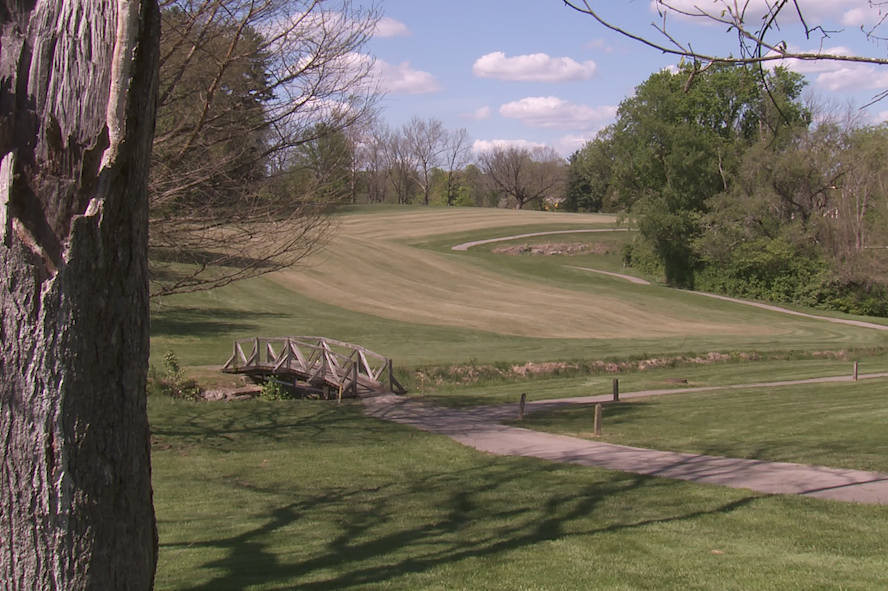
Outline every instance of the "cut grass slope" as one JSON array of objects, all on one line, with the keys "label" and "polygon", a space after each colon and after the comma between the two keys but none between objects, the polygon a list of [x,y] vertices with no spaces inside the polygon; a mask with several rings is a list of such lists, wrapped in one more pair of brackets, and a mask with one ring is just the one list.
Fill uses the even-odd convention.
[{"label": "cut grass slope", "polygon": [[[610,226],[612,217],[464,208],[383,208],[378,211],[360,210],[342,216],[340,231],[327,250],[313,261],[313,266],[240,283],[211,292],[165,298],[152,304],[152,361],[157,367],[164,352],[173,349],[185,365],[221,365],[227,359],[234,338],[315,334],[357,343],[395,359],[396,364],[543,361],[739,350],[770,351],[784,349],[814,350],[885,345],[888,335],[873,330],[829,324],[816,320],[793,317],[656,286],[637,286],[620,279],[564,268],[563,262],[578,263],[583,257],[517,257],[481,251],[453,253],[448,246],[464,240],[537,230]],[[617,256],[589,255],[612,262]]]},{"label": "cut grass slope", "polygon": [[883,547],[888,531],[888,507],[857,506],[793,497],[765,497],[748,492],[630,475],[521,458],[490,457],[442,438],[361,416],[358,406],[317,403],[253,402],[199,405],[152,399],[149,408],[154,436],[153,472],[160,541],[157,590],[384,589],[625,589],[662,591],[696,589],[881,589],[888,563]]}]

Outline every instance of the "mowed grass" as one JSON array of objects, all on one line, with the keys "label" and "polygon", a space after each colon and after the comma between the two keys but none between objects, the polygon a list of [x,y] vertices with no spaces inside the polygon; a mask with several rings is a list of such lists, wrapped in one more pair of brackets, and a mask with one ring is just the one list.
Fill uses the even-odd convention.
[{"label": "mowed grass", "polygon": [[[359,209],[342,216],[339,231],[326,250],[302,267],[209,292],[164,298],[152,304],[152,363],[160,368],[163,353],[173,349],[186,366],[219,366],[229,357],[233,339],[256,336],[319,335],[360,344],[394,359],[397,365],[547,361],[726,351],[822,350],[855,347],[881,347],[888,344],[888,333],[785,315],[657,286],[634,285],[624,280],[573,269],[565,265],[616,268],[618,255],[603,255],[585,260],[581,257],[520,257],[490,253],[491,245],[466,252],[453,252],[448,247],[469,240],[539,231],[587,228],[613,228],[614,218],[605,216],[461,208],[383,208],[378,211]],[[560,235],[557,240],[592,240],[593,234]],[[613,242],[615,233],[600,235],[601,240]]]},{"label": "mowed grass", "polygon": [[[521,458],[490,457],[441,437],[363,416],[357,404],[252,401],[201,404],[151,398],[153,483],[160,538],[157,590],[292,589],[777,589],[884,589],[888,509],[698,485]],[[885,348],[888,333],[777,314],[655,286],[635,286],[623,280],[566,268],[567,264],[620,272],[617,254],[522,258],[492,253],[495,244],[455,253],[449,247],[466,241],[548,230],[614,227],[610,217],[465,208],[352,208],[342,215],[339,234],[311,266],[200,293],[152,302],[152,364],[161,368],[164,352],[173,349],[190,373],[210,378],[230,354],[232,339],[257,336],[318,335],[357,343],[391,357],[398,366],[500,364],[569,360],[644,358],[715,351],[805,352],[860,348],[862,373],[888,370],[887,358],[866,356],[865,348]],[[862,382],[831,396],[806,398],[807,387],[770,393],[746,391],[700,399],[701,416],[690,413],[691,393],[665,396],[688,425],[723,429],[716,434],[674,426],[668,436],[667,410],[630,403],[605,411],[605,437],[610,437],[618,419],[634,426],[627,439],[649,435],[709,451],[717,442],[745,454],[764,453],[772,444],[793,461],[844,454],[878,467],[885,445],[871,427],[884,421],[876,382]],[[853,357],[711,364],[619,374],[622,391],[658,388],[667,377],[683,377],[693,386],[848,374]],[[525,390],[531,400],[608,393],[613,374],[439,388],[429,393],[429,401],[461,405],[514,401]],[[588,407],[571,415],[529,416],[522,425],[590,432]],[[598,237],[616,248],[629,234],[613,232]],[[559,236],[558,241],[595,241],[589,233]],[[764,423],[746,443],[742,430]],[[856,400],[856,412],[845,411],[844,400]],[[761,396],[755,405],[734,395]],[[833,433],[835,411],[844,421]]]},{"label": "mowed grass", "polygon": [[160,545],[156,590],[391,589],[688,590],[883,589],[888,563],[888,507],[862,506],[786,496],[762,496],[754,493],[520,458],[490,457],[445,439],[362,416],[358,406],[310,402],[244,402],[224,404],[194,404],[154,399],[148,404],[154,436],[153,472]]},{"label": "mowed grass", "polygon": [[618,404],[609,404],[604,407],[602,437],[593,436],[593,411],[590,405],[530,414],[520,426],[532,429],[636,447],[729,457],[810,464],[833,467],[888,472],[888,394],[888,378],[875,378],[862,381],[680,393],[645,398],[625,399]]}]

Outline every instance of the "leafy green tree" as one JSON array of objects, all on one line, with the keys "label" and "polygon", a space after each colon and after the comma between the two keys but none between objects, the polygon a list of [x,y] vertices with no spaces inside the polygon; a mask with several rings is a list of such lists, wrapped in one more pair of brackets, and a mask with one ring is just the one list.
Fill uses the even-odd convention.
[{"label": "leafy green tree", "polygon": [[[704,230],[701,223],[709,199],[728,190],[745,150],[760,138],[774,136],[764,123],[767,115],[767,97],[776,93],[774,81],[784,81],[783,87],[793,93],[785,99],[792,104],[803,86],[796,75],[780,69],[764,76],[752,69],[714,66],[696,75],[695,83],[689,87],[690,66],[675,73],[664,70],[653,75],[620,105],[607,148],[613,154],[610,184],[616,199],[637,221],[642,245],[651,248],[661,264],[668,284],[693,288],[693,277],[698,265],[694,244]],[[603,145],[592,144],[597,150],[603,149]]]}]

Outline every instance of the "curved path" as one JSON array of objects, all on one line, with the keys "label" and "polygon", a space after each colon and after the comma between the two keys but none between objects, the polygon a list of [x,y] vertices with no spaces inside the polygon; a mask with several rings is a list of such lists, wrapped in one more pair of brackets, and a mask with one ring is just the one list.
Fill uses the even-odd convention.
[{"label": "curved path", "polygon": [[[800,312],[768,304],[697,291],[687,292],[703,296],[755,307],[781,313],[842,324],[884,331],[888,331],[888,325],[864,321],[836,318]],[[630,231],[621,227],[620,229],[596,229],[552,231],[532,233],[468,242],[451,247],[455,251],[466,251],[470,248],[478,245],[553,234],[590,233],[622,231]],[[564,265],[564,267],[607,275],[627,280],[633,283],[643,285],[652,285],[649,281],[633,276],[599,270],[591,268]]]},{"label": "curved path", "polygon": [[548,235],[565,234],[588,233],[618,232],[631,230],[624,228],[604,228],[602,229],[579,229],[571,230],[549,231],[524,234],[497,238],[474,241],[461,244],[451,247],[455,251],[466,251],[470,248],[476,246],[486,244],[520,239]]},{"label": "curved path", "polygon": [[563,265],[563,267],[606,275],[623,279],[636,284],[643,285],[651,285],[651,283],[644,279],[624,274],[583,267]]},{"label": "curved path", "polygon": [[[443,435],[484,452],[500,455],[525,456],[634,473],[751,490],[771,494],[795,494],[841,501],[874,504],[888,504],[888,474],[778,462],[729,458],[636,448],[544,433],[500,424],[504,420],[516,418],[517,404],[458,409],[435,407],[393,395],[364,399],[365,411],[368,415]],[[770,387],[829,382],[851,381],[851,376],[717,387],[653,390],[620,394],[623,399],[692,391]],[[610,395],[531,402],[526,404],[525,413],[574,404],[588,404],[612,400]],[[861,375],[859,379],[886,378],[888,373]]]}]

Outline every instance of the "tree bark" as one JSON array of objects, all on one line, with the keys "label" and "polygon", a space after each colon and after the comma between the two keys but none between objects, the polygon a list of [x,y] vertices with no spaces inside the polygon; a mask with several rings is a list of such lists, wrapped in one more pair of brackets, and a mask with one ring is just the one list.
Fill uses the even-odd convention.
[{"label": "tree bark", "polygon": [[156,106],[159,17],[156,0],[0,0],[0,445],[0,588],[10,590],[152,589],[156,561],[157,541],[150,477],[150,448],[145,389],[148,348],[147,246],[147,177]]}]

